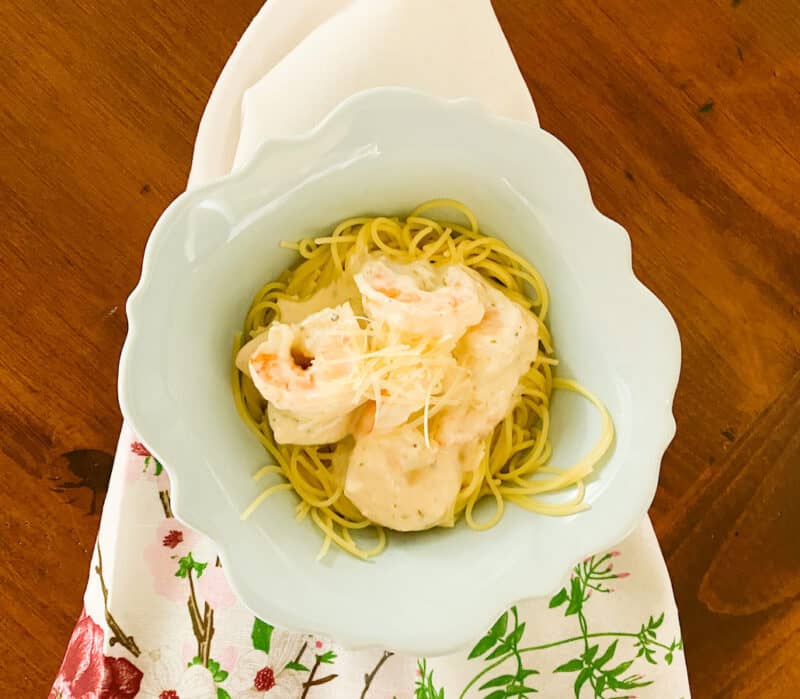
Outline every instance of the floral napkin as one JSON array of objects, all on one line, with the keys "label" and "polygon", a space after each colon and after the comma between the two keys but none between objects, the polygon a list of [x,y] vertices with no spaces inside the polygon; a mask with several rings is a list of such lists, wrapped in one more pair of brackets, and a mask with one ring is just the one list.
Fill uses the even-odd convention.
[{"label": "floral napkin", "polygon": [[[230,589],[212,542],[173,518],[168,475],[127,426],[123,426],[81,613],[50,695],[50,699],[224,699],[228,698],[291,699],[424,699],[541,697],[689,699],[689,690],[679,626],[669,577],[649,519],[613,551],[601,552],[581,562],[553,598],[532,600],[506,610],[485,634],[459,653],[439,658],[407,657],[386,650],[348,651],[329,639],[277,629],[244,608]],[[310,127],[341,99],[362,88],[385,84],[407,85],[446,97],[474,96],[500,114],[537,123],[531,99],[487,0],[270,0],[253,20],[222,73],[201,122],[189,185],[196,186],[221,175],[245,159],[264,138],[292,134]]]}]

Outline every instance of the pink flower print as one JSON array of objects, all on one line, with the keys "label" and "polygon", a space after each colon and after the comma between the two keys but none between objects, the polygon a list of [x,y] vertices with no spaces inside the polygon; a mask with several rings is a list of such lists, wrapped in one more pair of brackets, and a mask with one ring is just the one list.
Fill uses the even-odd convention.
[{"label": "pink flower print", "polygon": [[166,550],[165,553],[171,558],[179,558],[187,554],[198,539],[197,534],[191,529],[174,518],[166,518],[161,521],[156,529],[156,540],[158,547]]},{"label": "pink flower print", "polygon": [[189,553],[198,540],[197,534],[174,518],[167,518],[161,521],[143,552],[145,561],[151,574],[155,592],[165,598],[178,602],[184,602],[190,593],[186,580],[175,576],[179,559]]},{"label": "pink flower print", "polygon": [[333,651],[333,645],[331,641],[327,639],[321,639],[317,638],[313,643],[312,648],[315,656],[323,655],[328,652]]},{"label": "pink flower print", "polygon": [[146,458],[150,455],[148,450],[139,442],[132,442],[130,452],[125,461],[125,468],[124,470],[126,483],[135,483],[138,479],[147,477],[149,471],[153,469],[145,469],[142,456]]},{"label": "pink flower print", "polygon": [[226,609],[235,605],[237,600],[228,582],[222,567],[211,564],[204,571],[202,575],[197,579],[196,584],[197,590],[204,600],[214,609]]},{"label": "pink flower print", "polygon": [[176,548],[179,544],[183,542],[183,532],[179,529],[170,529],[168,533],[164,537],[162,540],[162,545],[168,548]]},{"label": "pink flower print", "polygon": [[126,473],[126,481],[133,482],[140,478],[144,478],[155,481],[159,491],[164,491],[169,489],[169,479],[162,465],[142,443],[138,441],[133,441],[130,448],[131,454],[135,457],[144,457],[143,461],[137,458],[129,458]]},{"label": "pink flower print", "polygon": [[625,578],[630,576],[630,573],[628,572],[624,572],[617,574],[616,578]]},{"label": "pink flower print", "polygon": [[73,632],[58,676],[49,697],[83,697],[106,697],[118,699],[131,699],[138,694],[143,673],[126,658],[105,656],[103,652],[104,646],[104,630],[88,616],[84,610]]},{"label": "pink flower print", "polygon": [[146,457],[151,456],[151,452],[139,441],[134,441],[131,445],[131,452],[137,455]]}]

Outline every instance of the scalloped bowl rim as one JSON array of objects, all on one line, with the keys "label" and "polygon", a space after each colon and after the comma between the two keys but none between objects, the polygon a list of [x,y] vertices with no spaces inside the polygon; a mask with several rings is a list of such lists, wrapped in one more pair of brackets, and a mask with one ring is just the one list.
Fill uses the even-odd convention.
[{"label": "scalloped bowl rim", "polygon": [[[166,427],[156,434],[141,423],[152,423],[152,416],[146,415],[140,399],[134,397],[135,387],[145,368],[137,365],[139,349],[153,337],[143,337],[140,329],[154,305],[161,302],[151,291],[160,279],[156,271],[158,253],[170,236],[175,236],[174,222],[184,209],[227,187],[245,187],[249,179],[257,177],[260,164],[278,152],[289,158],[294,150],[304,148],[343,128],[361,112],[379,108],[380,103],[395,103],[431,117],[475,122],[484,134],[503,132],[532,147],[547,150],[572,188],[566,193],[573,213],[595,231],[616,255],[608,261],[619,275],[617,291],[630,295],[630,304],[641,308],[637,320],[658,330],[663,350],[659,357],[660,377],[648,399],[655,424],[651,425],[645,464],[639,464],[638,497],[615,521],[608,521],[602,536],[592,532],[593,540],[568,552],[552,551],[558,573],[551,573],[535,592],[536,597],[555,591],[576,563],[591,554],[608,548],[625,538],[643,519],[655,494],[661,459],[676,430],[671,408],[680,370],[680,341],[676,325],[665,306],[633,274],[629,237],[625,230],[596,210],[583,169],[569,149],[541,127],[493,115],[473,99],[442,100],[405,88],[386,87],[369,89],[345,99],[315,127],[302,135],[265,141],[242,168],[214,182],[181,194],[162,214],[146,244],[141,277],[126,306],[129,328],[120,360],[119,398],[124,418],[147,446],[164,464],[172,481],[174,514],[178,519],[209,536],[219,548],[227,576],[242,602],[256,614],[278,625],[329,635],[350,648],[382,646],[417,655],[436,655],[455,650],[479,636],[503,609],[531,597],[528,584],[508,576],[496,581],[499,588],[471,611],[468,619],[459,619],[452,629],[433,619],[417,638],[405,632],[380,631],[383,624],[314,620],[258,595],[238,549],[232,522],[220,525],[220,519],[192,503],[201,499],[192,478],[192,466],[181,457],[173,458],[174,446],[166,444]],[[527,560],[514,563],[514,571],[536,576],[536,565]],[[155,404],[150,408],[168,423],[172,406]],[[291,574],[291,563],[283,561],[284,572]],[[217,496],[225,502],[221,488]],[[208,487],[222,488],[217,482]]]}]

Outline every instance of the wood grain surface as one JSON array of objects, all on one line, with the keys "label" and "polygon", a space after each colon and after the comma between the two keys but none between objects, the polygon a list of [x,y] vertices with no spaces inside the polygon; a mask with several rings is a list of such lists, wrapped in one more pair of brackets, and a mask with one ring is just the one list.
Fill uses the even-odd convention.
[{"label": "wood grain surface", "polygon": [[[683,341],[683,371],[676,399],[677,435],[664,460],[660,485],[651,513],[671,572],[682,622],[694,697],[789,698],[800,693],[800,290],[800,8],[796,0],[565,0],[495,0],[495,8],[535,100],[542,124],[575,151],[587,173],[598,208],[624,225],[632,236],[635,271],[674,313]],[[124,301],[138,278],[143,245],[159,213],[185,186],[197,124],[215,79],[261,0],[226,2],[87,0],[5,0],[0,6],[0,201],[4,231],[0,239],[0,462],[4,486],[0,491],[0,644],[2,696],[46,696],[78,614],[120,422],[115,389],[118,356],[125,333]]]}]

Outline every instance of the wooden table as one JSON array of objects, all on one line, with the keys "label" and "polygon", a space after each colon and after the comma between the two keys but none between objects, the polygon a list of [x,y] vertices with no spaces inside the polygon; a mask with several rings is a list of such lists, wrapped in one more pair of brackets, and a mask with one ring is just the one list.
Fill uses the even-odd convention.
[{"label": "wooden table", "polygon": [[[543,126],[564,141],[584,164],[598,207],[631,232],[635,272],[669,307],[682,333],[683,371],[675,405],[678,433],[664,460],[660,487],[651,512],[675,585],[694,697],[791,697],[800,685],[800,271],[800,11],[796,0],[605,0],[495,0],[496,10],[535,100]],[[185,186],[196,127],[212,86],[228,54],[262,0],[240,0],[236,3],[8,0],[0,5],[0,119],[2,216],[0,306],[0,459],[4,486],[0,491],[0,644],[2,696],[45,696],[78,614],[120,421],[115,389],[118,355],[126,330],[123,302],[138,278],[143,245],[159,213]]]}]

